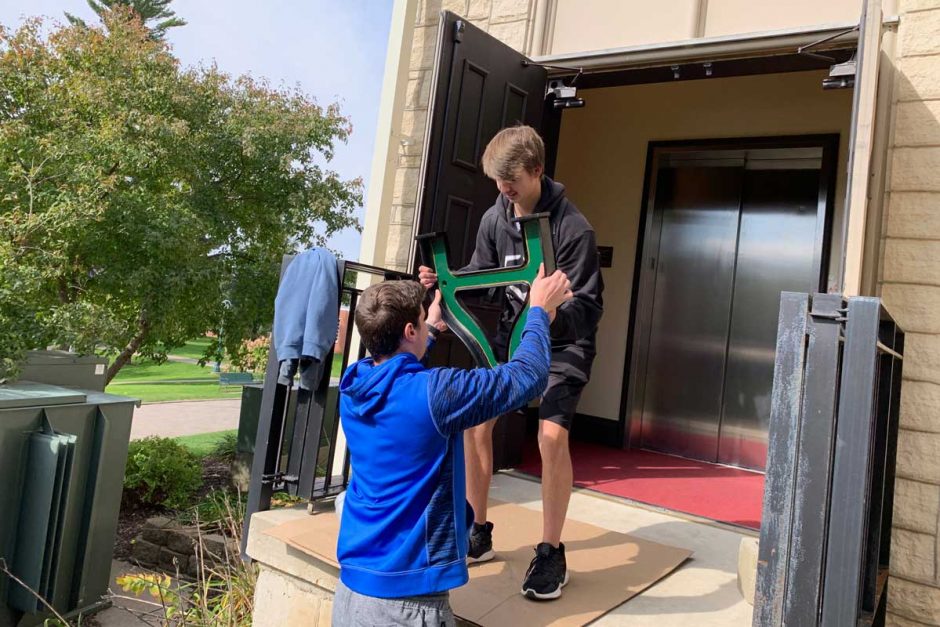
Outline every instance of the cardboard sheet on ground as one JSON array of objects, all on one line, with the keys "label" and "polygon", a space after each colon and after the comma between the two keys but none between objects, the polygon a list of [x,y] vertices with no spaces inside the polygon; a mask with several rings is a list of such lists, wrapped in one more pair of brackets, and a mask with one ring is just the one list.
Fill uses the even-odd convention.
[{"label": "cardboard sheet on ground", "polygon": [[[570,579],[561,599],[550,602],[534,602],[521,597],[520,590],[523,576],[534,554],[533,547],[541,527],[541,512],[508,503],[492,502],[488,516],[495,526],[494,542],[497,558],[490,562],[470,566],[470,583],[451,592],[451,603],[456,615],[482,626],[573,626],[587,624],[636,595],[671,572],[692,555],[688,550],[648,541],[573,520],[566,521],[564,535]],[[336,566],[335,548],[338,531],[338,519],[331,512],[289,522],[266,532],[305,552]]]}]

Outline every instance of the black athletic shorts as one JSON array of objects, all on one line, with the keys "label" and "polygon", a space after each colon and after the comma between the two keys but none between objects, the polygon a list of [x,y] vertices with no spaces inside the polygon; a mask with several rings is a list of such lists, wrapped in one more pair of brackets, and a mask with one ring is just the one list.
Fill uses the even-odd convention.
[{"label": "black athletic shorts", "polygon": [[570,431],[572,423],[585,383],[552,373],[549,377],[548,385],[541,398],[539,409],[539,419],[555,423]]},{"label": "black athletic shorts", "polygon": [[[594,355],[588,356],[579,346],[569,346],[562,348],[553,348],[548,384],[540,398],[539,419],[555,423],[570,431],[582,392],[589,378]],[[508,347],[508,332],[498,332],[492,343],[497,359],[504,363],[507,361]]]}]

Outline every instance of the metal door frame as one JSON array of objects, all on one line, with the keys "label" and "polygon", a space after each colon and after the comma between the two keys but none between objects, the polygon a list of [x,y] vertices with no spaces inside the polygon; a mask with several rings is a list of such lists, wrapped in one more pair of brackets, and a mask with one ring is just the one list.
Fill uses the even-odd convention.
[{"label": "metal door frame", "polygon": [[749,149],[778,149],[808,147],[819,147],[823,149],[822,163],[817,208],[817,226],[813,265],[819,278],[819,290],[825,292],[828,279],[831,234],[835,199],[839,141],[839,134],[814,134],[809,135],[744,138],[724,138],[697,140],[651,141],[648,146],[643,192],[643,203],[638,230],[634,275],[623,378],[619,425],[622,449],[640,447],[647,363],[655,272],[651,272],[649,264],[657,258],[659,238],[655,236],[660,225],[654,218],[656,178],[662,154],[710,150]]}]

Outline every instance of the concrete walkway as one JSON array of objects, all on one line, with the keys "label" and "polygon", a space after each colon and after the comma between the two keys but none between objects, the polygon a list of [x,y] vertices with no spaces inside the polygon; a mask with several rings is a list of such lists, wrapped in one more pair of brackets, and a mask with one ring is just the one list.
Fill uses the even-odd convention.
[{"label": "concrete walkway", "polygon": [[240,409],[241,398],[200,401],[186,401],[145,404],[135,410],[132,424],[131,439],[138,439],[153,435],[165,437],[175,437],[237,429]]},{"label": "concrete walkway", "polygon": [[[116,578],[127,574],[143,572],[148,572],[123,561],[113,560],[110,579],[111,592],[119,597],[112,599],[113,606],[93,616],[100,627],[142,627],[149,625],[161,624],[159,618],[162,614],[162,609],[156,605],[157,601],[146,594],[136,595],[130,592],[124,592],[116,582]],[[146,623],[141,617],[147,617]],[[171,587],[176,585],[172,582]]]}]

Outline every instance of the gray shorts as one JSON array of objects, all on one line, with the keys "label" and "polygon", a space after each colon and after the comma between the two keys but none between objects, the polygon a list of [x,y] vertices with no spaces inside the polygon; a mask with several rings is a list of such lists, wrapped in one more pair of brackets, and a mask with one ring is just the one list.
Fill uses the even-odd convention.
[{"label": "gray shorts", "polygon": [[383,627],[387,626],[442,627],[455,627],[455,619],[449,603],[449,593],[400,598],[380,598],[363,595],[353,591],[338,580],[335,595],[332,616],[332,627]]}]

